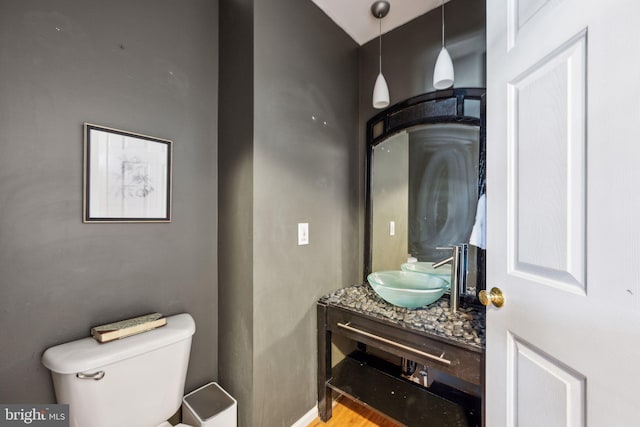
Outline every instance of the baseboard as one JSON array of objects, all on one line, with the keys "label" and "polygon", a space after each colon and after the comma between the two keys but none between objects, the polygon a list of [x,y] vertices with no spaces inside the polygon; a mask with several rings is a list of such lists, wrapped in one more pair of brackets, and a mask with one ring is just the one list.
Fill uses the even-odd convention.
[{"label": "baseboard", "polygon": [[318,414],[317,405],[316,405],[312,408],[291,426],[292,427],[306,427],[318,417]]}]

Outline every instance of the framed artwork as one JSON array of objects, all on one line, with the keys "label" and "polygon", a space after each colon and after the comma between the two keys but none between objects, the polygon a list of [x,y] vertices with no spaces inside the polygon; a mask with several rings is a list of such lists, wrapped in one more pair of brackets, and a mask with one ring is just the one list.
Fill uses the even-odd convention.
[{"label": "framed artwork", "polygon": [[83,223],[156,222],[171,222],[172,182],[172,141],[91,124],[84,123],[84,142]]}]

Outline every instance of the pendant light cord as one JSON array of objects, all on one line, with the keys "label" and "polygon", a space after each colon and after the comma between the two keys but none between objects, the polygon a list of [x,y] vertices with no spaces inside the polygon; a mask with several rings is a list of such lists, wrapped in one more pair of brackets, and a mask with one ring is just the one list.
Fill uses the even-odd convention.
[{"label": "pendant light cord", "polygon": [[444,25],[445,27],[444,20],[444,9],[445,1],[443,0],[442,7],[442,46],[444,49]]},{"label": "pendant light cord", "polygon": [[379,71],[381,74],[381,21],[382,21],[381,17],[377,18],[379,19]]}]

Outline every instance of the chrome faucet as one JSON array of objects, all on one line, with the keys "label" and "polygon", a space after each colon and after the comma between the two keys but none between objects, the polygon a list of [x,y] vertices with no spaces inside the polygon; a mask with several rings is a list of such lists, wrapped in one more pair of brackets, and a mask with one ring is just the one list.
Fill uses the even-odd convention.
[{"label": "chrome faucet", "polygon": [[446,264],[451,264],[451,271],[450,304],[450,310],[453,314],[458,310],[459,304],[460,292],[466,290],[467,257],[468,251],[468,244],[461,244],[457,245],[451,245],[447,247],[437,247],[438,250],[451,250],[452,254],[451,256],[432,264],[434,269],[438,268]]}]

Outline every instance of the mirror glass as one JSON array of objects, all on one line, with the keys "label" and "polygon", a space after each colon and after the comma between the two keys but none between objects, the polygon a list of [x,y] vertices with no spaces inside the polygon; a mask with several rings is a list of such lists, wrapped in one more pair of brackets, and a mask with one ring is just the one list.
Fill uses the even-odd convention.
[{"label": "mirror glass", "polygon": [[[450,252],[436,249],[454,244],[468,243],[476,220],[478,201],[484,181],[484,148],[480,101],[475,99],[464,99],[462,104],[467,110],[453,106],[451,110],[454,114],[439,114],[436,120],[428,120],[431,116],[425,114],[426,123],[415,124],[415,119],[405,127],[398,123],[395,130],[386,134],[382,131],[376,141],[369,140],[368,217],[369,258],[365,275],[372,271],[396,270],[411,257],[421,262],[435,262],[450,256]],[[465,293],[475,297],[477,285],[484,282],[477,279],[484,274],[483,262],[484,254],[473,245],[469,245],[466,286]],[[461,110],[468,115],[456,114]]]}]

